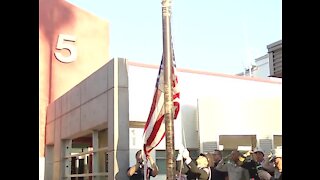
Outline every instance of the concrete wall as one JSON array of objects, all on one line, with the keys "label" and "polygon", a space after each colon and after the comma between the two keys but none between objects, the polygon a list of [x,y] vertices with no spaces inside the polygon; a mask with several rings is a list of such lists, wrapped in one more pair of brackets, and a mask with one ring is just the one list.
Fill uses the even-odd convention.
[{"label": "concrete wall", "polygon": [[[240,86],[232,93],[216,93],[216,95],[199,98],[199,126],[200,142],[209,142],[216,141],[219,145],[219,135],[256,135],[257,139],[266,139],[264,138],[272,139],[273,135],[282,134],[282,97],[281,84],[258,82],[253,83],[249,81],[248,82],[244,81],[242,86]],[[221,89],[221,86],[216,87]],[[229,86],[226,83],[225,86]]]},{"label": "concrete wall", "polygon": [[280,40],[268,45],[267,46],[269,57],[269,61],[270,73],[272,77],[282,77],[282,40]]},{"label": "concrete wall", "polygon": [[[273,134],[281,134],[281,100],[282,86],[281,79],[275,80],[236,76],[196,71],[177,68],[180,90],[181,90],[180,103],[181,109],[180,114],[180,118],[175,124],[175,145],[177,149],[182,142],[182,133],[181,122],[185,131],[186,145],[190,148],[198,148],[203,142],[217,140],[218,134],[246,134],[251,133],[258,134],[264,137]],[[159,67],[155,65],[147,65],[131,62],[129,60],[129,65],[128,69],[129,75],[129,117],[130,121],[146,121],[149,113]],[[163,140],[156,149],[165,149],[165,140]],[[271,126],[267,129],[261,128],[261,123],[265,126],[272,124],[276,127]],[[231,125],[236,119],[239,122],[234,129]],[[198,100],[200,101],[199,106],[199,124],[198,121]]]},{"label": "concrete wall", "polygon": [[[108,22],[73,5],[64,0],[39,0],[39,28],[41,45],[49,47],[49,51],[41,61],[44,63],[46,61],[51,70],[50,89],[50,101],[52,102],[103,65],[109,60],[109,35]],[[60,34],[70,35],[75,37],[75,42],[72,42],[67,39],[63,39],[62,43],[63,47],[67,44],[76,50],[77,57],[73,62],[67,63],[60,62],[55,53],[60,53],[67,58],[71,52],[65,49],[60,50],[57,48]]]},{"label": "concrete wall", "polygon": [[108,144],[108,157],[110,165],[108,170],[110,179],[116,178],[121,179],[126,178],[126,172],[128,165],[128,143],[128,122],[129,115],[128,108],[128,82],[126,61],[116,59],[109,62],[98,70],[48,106],[48,121],[46,139],[46,144],[54,145],[53,160],[54,158],[53,175],[54,179],[60,179],[63,167],[63,154],[65,150],[63,148],[63,140],[76,138],[90,133],[94,130],[100,130],[108,128],[108,139],[106,140]]}]

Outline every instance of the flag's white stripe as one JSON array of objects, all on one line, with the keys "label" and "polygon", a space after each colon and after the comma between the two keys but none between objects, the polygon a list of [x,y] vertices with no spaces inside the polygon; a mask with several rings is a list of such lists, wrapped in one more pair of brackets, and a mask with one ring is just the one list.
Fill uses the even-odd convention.
[{"label": "flag's white stripe", "polygon": [[[148,126],[148,128],[146,130],[145,142],[144,143],[146,144],[148,140],[152,133],[155,129],[154,128],[153,130],[154,126]],[[164,114],[163,111],[163,109],[161,113],[160,112],[161,115],[160,116]],[[158,121],[154,120],[153,123],[154,124]]]},{"label": "flag's white stripe", "polygon": [[150,122],[145,132],[145,144],[147,140],[152,132],[154,126],[158,118],[157,118],[161,111],[164,104],[164,93],[161,93],[158,101],[156,104],[156,106],[151,118]]}]

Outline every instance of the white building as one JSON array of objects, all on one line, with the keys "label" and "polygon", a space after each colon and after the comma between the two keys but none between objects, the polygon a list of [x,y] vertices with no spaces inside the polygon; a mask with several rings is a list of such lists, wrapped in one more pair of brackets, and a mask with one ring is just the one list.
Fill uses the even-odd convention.
[{"label": "white building", "polygon": [[239,73],[236,75],[242,76],[246,76],[262,78],[269,79],[270,75],[269,57],[269,54],[265,54],[265,55],[255,59],[255,63],[250,68],[246,68],[244,72]]},{"label": "white building", "polygon": [[[77,177],[92,176],[96,179],[123,179],[128,179],[126,172],[129,166],[135,162],[134,155],[137,150],[142,148],[142,136],[144,125],[149,113],[156,82],[159,66],[136,63],[119,58],[114,58],[62,96],[50,104],[47,111],[48,116],[46,130],[46,155],[45,180]],[[174,125],[175,137],[175,146],[177,151],[183,143],[190,151],[192,156],[196,156],[200,152],[208,152],[223,146],[226,153],[232,149],[241,146],[262,146],[266,151],[282,145],[282,82],[280,78],[272,79],[264,79],[212,73],[179,68],[179,61],[177,61],[177,71],[181,93],[180,100],[180,114]],[[165,138],[152,153],[160,169],[160,174],[154,179],[164,179],[166,174],[165,159]]]},{"label": "white building", "polygon": [[253,73],[253,77],[266,78],[270,77],[270,73],[269,60],[269,54],[267,54],[263,56],[256,59],[255,60],[256,67],[254,68],[252,69],[254,69]]},{"label": "white building", "polygon": [[244,72],[239,73],[236,75],[243,76],[247,76],[263,78],[268,78],[272,77],[281,78],[282,76],[282,40],[280,40],[268,45],[267,46],[268,53],[260,57],[255,59],[255,64],[250,67],[245,69]]}]

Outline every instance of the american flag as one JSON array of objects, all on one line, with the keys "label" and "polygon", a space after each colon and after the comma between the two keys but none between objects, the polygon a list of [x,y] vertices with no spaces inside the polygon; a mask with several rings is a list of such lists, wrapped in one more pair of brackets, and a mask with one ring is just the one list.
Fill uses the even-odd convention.
[{"label": "american flag", "polygon": [[[164,105],[164,67],[163,56],[162,58],[155,87],[155,91],[152,103],[148,118],[144,128],[144,145],[143,147],[145,156],[148,157],[150,153],[161,141],[165,136]],[[171,78],[172,76],[172,92],[174,119],[176,119],[178,115],[180,108],[180,91],[178,85],[178,78],[176,74],[176,67],[174,53],[173,54],[172,73]]]}]

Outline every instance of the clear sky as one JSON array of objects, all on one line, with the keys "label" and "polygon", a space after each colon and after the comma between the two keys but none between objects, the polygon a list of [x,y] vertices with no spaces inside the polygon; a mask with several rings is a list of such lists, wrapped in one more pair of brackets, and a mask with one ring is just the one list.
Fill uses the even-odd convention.
[{"label": "clear sky", "polygon": [[[282,0],[276,0],[172,0],[171,32],[177,67],[229,74],[234,74],[243,72],[244,66],[247,66],[257,58],[267,54],[267,45],[282,39]],[[121,57],[126,58],[132,61],[159,65],[161,60],[163,46],[162,41],[162,13],[161,0],[67,0],[71,3],[109,22],[110,40],[110,58],[115,57]]]}]

